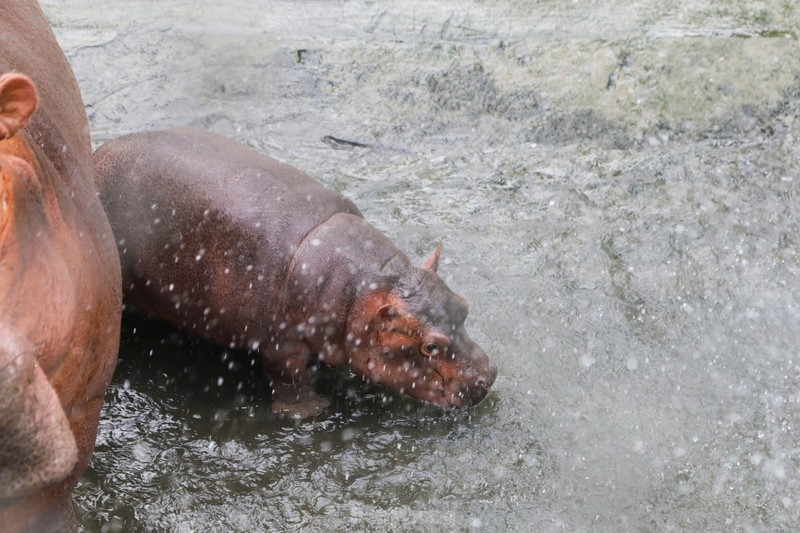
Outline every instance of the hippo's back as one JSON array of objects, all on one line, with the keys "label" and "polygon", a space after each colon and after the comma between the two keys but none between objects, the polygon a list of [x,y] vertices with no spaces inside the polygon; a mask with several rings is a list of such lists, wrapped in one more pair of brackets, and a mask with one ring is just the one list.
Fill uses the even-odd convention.
[{"label": "hippo's back", "polygon": [[292,220],[293,233],[305,233],[336,212],[360,214],[356,206],[342,195],[322,186],[307,174],[229,139],[189,127],[132,134],[106,143],[95,153],[94,166],[98,170],[96,178],[102,196],[109,197],[110,188],[105,182],[110,179],[117,182],[109,186],[117,190],[138,188],[141,192],[155,186],[155,191],[173,191],[176,195],[172,200],[178,202],[182,199],[192,204],[186,208],[197,209],[202,204],[205,208],[227,213],[234,218],[260,220],[265,217],[265,208],[278,218],[289,216]]},{"label": "hippo's back", "polygon": [[95,154],[95,173],[102,202],[108,214],[120,249],[126,295],[133,305],[218,342],[239,345],[246,341],[240,327],[250,319],[261,322],[279,309],[276,299],[284,292],[288,268],[302,239],[335,213],[346,212],[361,216],[355,205],[339,193],[326,188],[302,172],[233,141],[195,129],[181,128],[128,135],[103,145]]}]

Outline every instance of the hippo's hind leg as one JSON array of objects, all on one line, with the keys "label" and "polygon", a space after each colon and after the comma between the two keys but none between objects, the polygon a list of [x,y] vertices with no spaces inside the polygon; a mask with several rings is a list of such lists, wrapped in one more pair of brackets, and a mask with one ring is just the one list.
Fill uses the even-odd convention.
[{"label": "hippo's hind leg", "polygon": [[309,418],[318,415],[330,405],[330,401],[316,393],[313,389],[313,375],[316,362],[311,351],[304,341],[289,341],[260,347],[259,352],[262,359],[263,368],[272,388],[272,411],[277,414],[299,419]]}]

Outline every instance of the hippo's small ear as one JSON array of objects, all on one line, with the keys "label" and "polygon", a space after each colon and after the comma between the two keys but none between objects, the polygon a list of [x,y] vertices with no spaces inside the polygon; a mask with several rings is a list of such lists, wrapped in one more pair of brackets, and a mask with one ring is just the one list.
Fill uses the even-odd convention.
[{"label": "hippo's small ear", "polygon": [[384,320],[393,318],[398,315],[397,310],[393,305],[387,303],[379,308],[376,314],[376,317]]},{"label": "hippo's small ear", "polygon": [[439,258],[443,247],[441,242],[436,248],[422,263],[421,268],[436,273],[438,268]]},{"label": "hippo's small ear", "polygon": [[36,109],[38,100],[35,86],[28,76],[13,73],[3,75],[0,79],[0,140],[9,138],[26,125],[30,117]]}]

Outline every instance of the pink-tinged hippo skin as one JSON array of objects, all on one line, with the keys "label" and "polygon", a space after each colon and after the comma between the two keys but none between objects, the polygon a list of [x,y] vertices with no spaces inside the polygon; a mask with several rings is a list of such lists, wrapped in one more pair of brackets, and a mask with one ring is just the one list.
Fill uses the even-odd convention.
[{"label": "pink-tinged hippo skin", "polygon": [[441,407],[466,408],[484,399],[496,376],[496,368],[480,347],[469,338],[463,325],[468,313],[466,301],[450,290],[436,273],[441,246],[417,268],[389,239],[364,220],[356,206],[341,194],[326,188],[302,172],[234,142],[203,131],[181,128],[129,135],[107,143],[95,153],[95,177],[120,250],[125,298],[139,309],[221,345],[258,351],[273,388],[273,411],[294,416],[310,416],[326,406],[328,402],[313,393],[308,381],[319,362],[334,366],[347,366],[364,378]]},{"label": "pink-tinged hippo skin", "polygon": [[74,77],[37,3],[26,0],[0,0],[0,528],[4,533],[22,531],[67,531],[75,528],[70,492],[93,451],[103,396],[115,368],[119,339],[121,307],[121,281],[118,257],[111,230],[94,187],[87,119]]}]

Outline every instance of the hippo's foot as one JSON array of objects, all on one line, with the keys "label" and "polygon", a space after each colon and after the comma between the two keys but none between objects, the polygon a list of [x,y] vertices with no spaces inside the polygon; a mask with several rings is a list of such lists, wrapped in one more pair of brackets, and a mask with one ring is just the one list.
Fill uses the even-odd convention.
[{"label": "hippo's foot", "polygon": [[330,404],[329,400],[313,391],[309,384],[287,384],[274,380],[271,384],[272,388],[272,403],[271,408],[272,412],[281,416],[297,419],[304,419],[311,418],[318,415],[328,408]]}]

